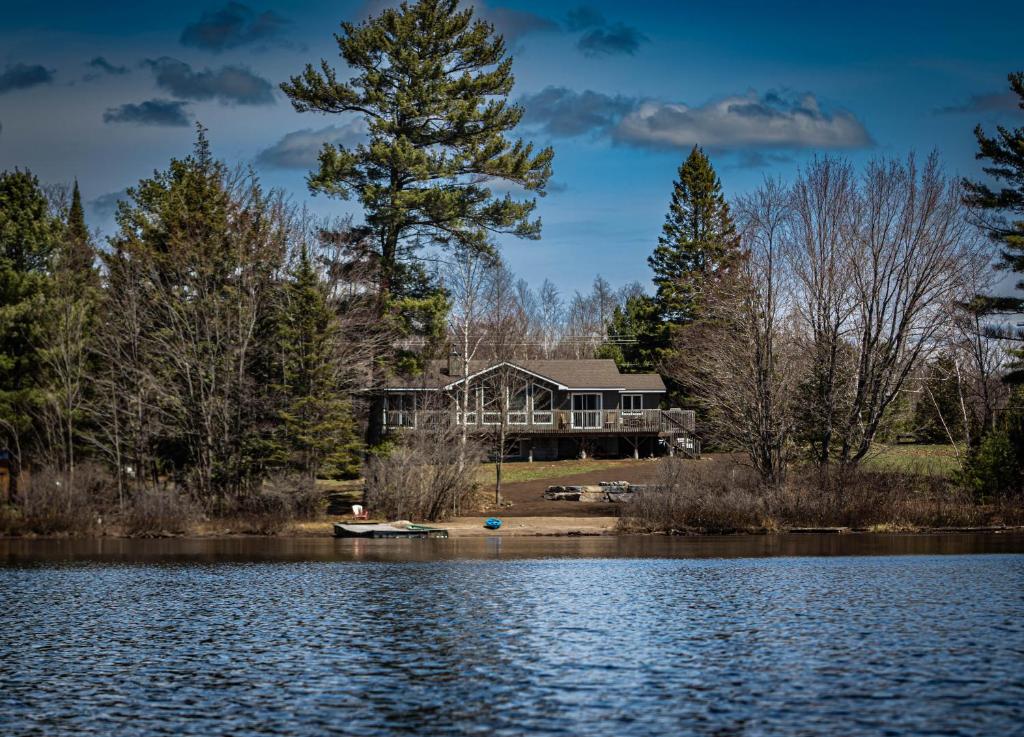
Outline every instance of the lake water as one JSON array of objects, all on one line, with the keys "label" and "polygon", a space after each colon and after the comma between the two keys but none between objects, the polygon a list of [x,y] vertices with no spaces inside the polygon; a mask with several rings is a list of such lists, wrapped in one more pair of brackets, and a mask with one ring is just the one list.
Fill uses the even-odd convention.
[{"label": "lake water", "polygon": [[4,735],[319,735],[323,734],[766,735],[1024,735],[1024,535],[677,538],[490,539],[437,541],[362,541],[342,540],[0,541],[0,732]]}]

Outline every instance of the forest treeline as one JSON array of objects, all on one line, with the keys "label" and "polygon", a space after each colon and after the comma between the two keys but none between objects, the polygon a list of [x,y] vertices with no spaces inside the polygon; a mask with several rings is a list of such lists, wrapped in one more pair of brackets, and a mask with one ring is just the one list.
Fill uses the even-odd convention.
[{"label": "forest treeline", "polygon": [[[496,246],[499,237],[537,239],[542,231],[533,211],[551,176],[555,151],[514,137],[524,110],[508,100],[515,79],[504,39],[454,0],[420,0],[343,27],[336,43],[347,68],[341,77],[327,61],[311,64],[280,86],[297,111],[362,118],[369,134],[362,145],[325,144],[308,181],[310,192],[358,203],[359,221],[313,218],[285,192],[265,189],[254,172],[218,161],[201,126],[193,150],[130,189],[118,207],[115,232],[102,240],[86,226],[78,185],[45,187],[26,169],[0,173],[0,438],[15,475],[36,475],[69,507],[80,493],[105,495],[122,513],[139,499],[183,499],[213,515],[266,505],[268,489],[309,497],[314,479],[358,476],[369,453],[383,458],[381,407],[371,389],[454,349],[463,358],[613,358],[624,371],[658,371],[668,379],[672,404],[698,408],[705,445],[741,454],[765,488],[782,488],[794,466],[815,468],[825,486],[860,466],[880,441],[903,437],[952,443],[961,469],[958,483],[983,498],[1021,494],[1024,438],[1016,316],[1024,309],[1016,297],[994,296],[1001,271],[1024,272],[1024,129],[975,132],[987,180],[962,181],[945,173],[938,155],[876,158],[860,168],[831,155],[812,158],[791,181],[768,179],[755,191],[728,202],[707,153],[695,146],[679,168],[660,238],[647,257],[654,283],[614,287],[598,275],[589,292],[563,295],[549,279],[534,287],[512,274]],[[1013,73],[1009,80],[1024,109],[1024,76]]]}]

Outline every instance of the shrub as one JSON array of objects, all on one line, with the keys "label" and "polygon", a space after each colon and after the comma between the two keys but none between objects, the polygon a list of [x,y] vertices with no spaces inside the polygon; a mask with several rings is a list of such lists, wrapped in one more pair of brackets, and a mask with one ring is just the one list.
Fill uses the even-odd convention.
[{"label": "shrub", "polygon": [[279,474],[266,479],[261,486],[261,495],[276,495],[283,498],[288,511],[292,517],[300,519],[314,518],[323,513],[326,503],[325,495],[316,488],[315,482],[307,476],[302,474]]},{"label": "shrub", "polygon": [[242,531],[258,534],[275,534],[281,532],[293,519],[314,517],[323,511],[325,499],[316,489],[313,481],[302,474],[280,474],[266,479],[256,491],[238,498],[226,516],[233,518]]},{"label": "shrub", "polygon": [[762,487],[753,472],[721,458],[698,462],[664,458],[657,483],[624,508],[619,527],[631,531],[683,531],[719,533],[758,528],[846,526],[856,528],[885,527],[889,528],[952,527],[1006,522],[1021,516],[1011,504],[988,510],[976,504],[968,491],[932,474],[850,469],[824,474],[812,466],[791,468],[784,486],[773,488]]},{"label": "shrub", "polygon": [[707,533],[725,533],[766,526],[767,520],[765,500],[758,494],[756,476],[749,470],[727,462],[714,460],[702,463],[675,458],[662,459],[657,483],[652,488],[638,493],[637,498],[626,507],[620,521],[620,528],[633,531],[687,531]]},{"label": "shrub", "polygon": [[1020,489],[1021,470],[1015,448],[1009,436],[1005,431],[1000,430],[989,433],[969,458],[962,479],[965,485],[972,490],[979,499],[998,498],[1013,494]]},{"label": "shrub", "polygon": [[20,520],[21,529],[14,532],[48,535],[66,534],[71,535],[83,535],[94,531],[99,525],[99,511],[96,497],[90,495],[87,485],[78,483],[68,484],[63,474],[51,468],[42,468],[32,472],[20,486],[20,511],[14,517]]},{"label": "shrub", "polygon": [[127,499],[122,518],[123,533],[130,537],[159,537],[186,533],[199,515],[198,508],[186,495],[171,487],[149,487],[136,491]]},{"label": "shrub", "polygon": [[374,515],[394,519],[443,520],[475,505],[476,485],[474,478],[477,467],[483,456],[482,449],[474,442],[467,443],[462,463],[459,459],[461,443],[455,428],[441,426],[407,434],[385,455],[372,455],[366,466],[366,506]]}]

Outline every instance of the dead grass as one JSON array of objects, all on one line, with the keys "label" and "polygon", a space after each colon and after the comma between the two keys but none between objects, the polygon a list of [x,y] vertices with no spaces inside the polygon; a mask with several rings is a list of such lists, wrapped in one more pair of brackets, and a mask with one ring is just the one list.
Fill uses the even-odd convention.
[{"label": "dead grass", "polygon": [[626,531],[716,533],[743,531],[783,530],[796,527],[847,527],[864,530],[895,531],[1018,524],[1024,517],[1024,503],[1006,499],[997,506],[977,504],[968,492],[940,474],[872,469],[853,470],[845,475],[822,476],[813,468],[792,469],[783,489],[765,489],[751,472],[723,458],[696,463],[666,458],[657,485],[624,508],[619,528]]},{"label": "dead grass", "polygon": [[892,472],[936,476],[949,478],[961,468],[957,462],[955,448],[949,444],[899,444],[887,445],[877,444],[863,461],[863,468],[868,471]]}]

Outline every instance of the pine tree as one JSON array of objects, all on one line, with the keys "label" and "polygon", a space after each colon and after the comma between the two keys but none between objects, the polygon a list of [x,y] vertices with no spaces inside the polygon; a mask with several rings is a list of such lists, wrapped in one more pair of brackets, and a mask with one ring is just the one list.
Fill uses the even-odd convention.
[{"label": "pine tree", "polygon": [[[984,182],[964,180],[965,202],[978,213],[991,238],[1001,246],[999,267],[1017,274],[1024,274],[1024,127],[1011,129],[998,125],[995,136],[988,136],[980,125],[974,129],[979,149],[975,158],[991,162],[982,171],[1006,185],[996,190]],[[1010,408],[1002,414],[1000,429],[989,433],[972,452],[968,461],[968,478],[973,479],[981,494],[1021,491],[1024,462],[1024,412],[1020,410],[1024,381],[1024,350],[1013,350],[1013,360],[1004,380],[1016,386]],[[1017,296],[980,296],[965,308],[978,314],[1017,313],[1024,311],[1024,298]],[[1024,111],[1024,71],[1008,74],[1009,86],[1019,99],[1018,106]],[[1015,284],[1017,290],[1024,290],[1024,278]],[[1022,336],[1017,333],[1003,337],[1020,340]]]},{"label": "pine tree", "polygon": [[31,445],[32,413],[42,400],[40,381],[42,374],[40,349],[45,322],[39,315],[43,312],[50,281],[50,273],[62,230],[61,222],[52,212],[35,176],[29,172],[17,170],[0,173],[0,446],[27,453]]},{"label": "pine tree", "polygon": [[352,478],[359,474],[361,459],[361,445],[358,439],[351,406],[339,378],[344,367],[340,365],[335,348],[339,335],[336,316],[330,306],[326,286],[313,264],[307,249],[303,247],[285,285],[279,317],[279,349],[282,359],[280,388],[283,399],[281,438],[286,463],[313,477]]},{"label": "pine tree", "polygon": [[[291,223],[280,193],[265,193],[253,175],[235,178],[224,163],[213,158],[204,130],[199,126],[193,153],[131,188],[118,213],[119,233],[112,239],[107,271],[130,279],[119,288],[136,299],[133,313],[111,312],[105,331],[139,341],[133,348],[112,346],[107,351],[117,357],[129,353],[138,382],[134,387],[145,415],[137,437],[148,438],[148,447],[139,449],[140,457],[158,447],[159,473],[175,474],[199,498],[216,502],[253,493],[262,479],[261,441],[268,413],[268,389],[254,374],[259,354],[254,332],[268,317],[284,258]],[[137,326],[122,322],[137,319]]]},{"label": "pine tree", "polygon": [[77,180],[73,187],[71,204],[63,226],[63,233],[53,259],[52,278],[45,309],[44,334],[40,355],[45,372],[42,381],[45,385],[45,403],[44,422],[51,456],[63,472],[66,488],[73,488],[75,481],[76,451],[90,393],[90,380],[96,367],[95,340],[101,294],[99,275],[94,267],[95,253],[91,236],[86,225]]},{"label": "pine tree", "polygon": [[379,249],[379,285],[383,297],[402,287],[394,282],[402,274],[402,264],[413,260],[419,248],[426,245],[461,246],[488,252],[493,233],[506,233],[525,238],[539,238],[540,221],[530,219],[535,200],[516,201],[509,195],[495,196],[487,183],[501,179],[542,195],[551,171],[551,148],[535,153],[532,145],[506,138],[522,117],[523,109],[505,102],[514,81],[503,40],[486,21],[474,20],[472,8],[459,9],[457,0],[421,0],[389,9],[361,24],[342,23],[342,33],[336,36],[341,55],[355,76],[341,82],[325,60],[281,86],[298,111],[362,115],[369,132],[369,142],[354,147],[326,144],[320,154],[319,169],[308,178],[311,191],[359,201]]},{"label": "pine tree", "polygon": [[668,325],[660,320],[656,300],[648,295],[631,295],[623,306],[615,308],[608,329],[609,343],[602,345],[598,352],[598,357],[614,359],[620,370],[626,373],[645,373],[657,370],[668,346]]},{"label": "pine tree", "polygon": [[76,179],[73,185],[71,206],[68,212],[64,250],[62,257],[67,271],[81,276],[82,280],[93,286],[98,286],[98,278],[94,268],[95,264],[95,250],[91,235],[86,225],[78,182]]},{"label": "pine tree", "polygon": [[673,191],[669,210],[658,244],[648,261],[654,273],[654,281],[657,287],[657,300],[662,319],[675,324],[690,322],[699,317],[702,301],[716,278],[727,271],[738,258],[739,246],[735,228],[717,176],[709,160],[699,147],[695,146],[679,170]]},{"label": "pine tree", "polygon": [[[1024,273],[1024,128],[1009,129],[998,125],[996,135],[989,137],[980,125],[974,129],[979,148],[976,159],[991,161],[990,165],[983,168],[984,173],[1008,185],[996,190],[984,182],[964,181],[966,203],[980,212],[988,214],[985,223],[991,237],[1002,246],[1001,256],[1003,268],[1019,274]],[[1018,105],[1024,111],[1024,71],[1008,75],[1011,88],[1020,99]],[[1011,302],[996,305],[1018,312],[1024,305],[1024,299],[1012,298]],[[1024,280],[1016,284],[1018,289],[1024,289]]]}]

